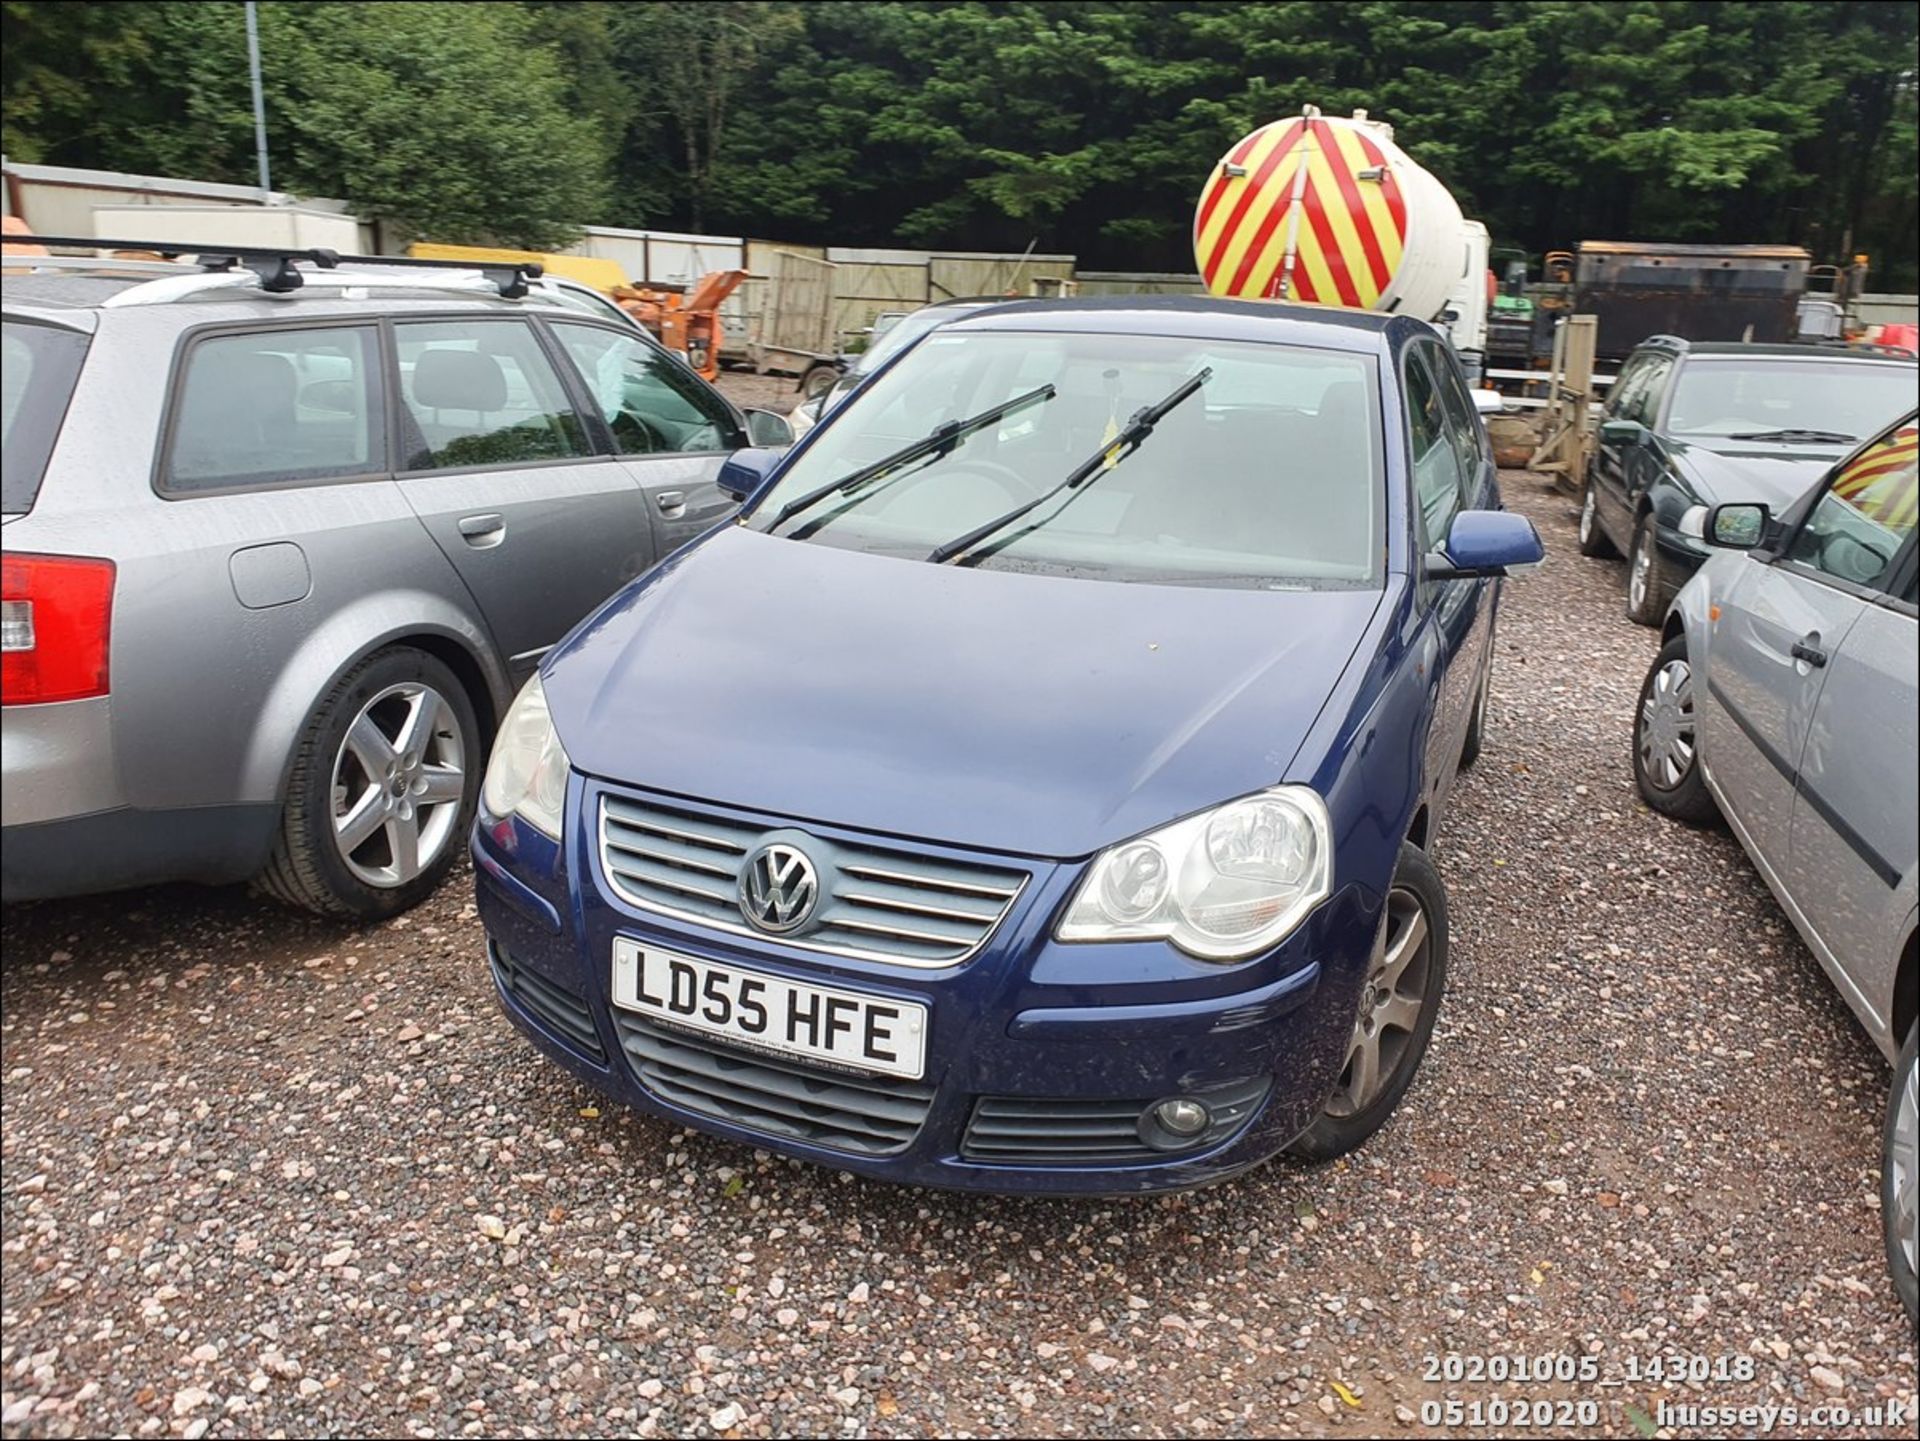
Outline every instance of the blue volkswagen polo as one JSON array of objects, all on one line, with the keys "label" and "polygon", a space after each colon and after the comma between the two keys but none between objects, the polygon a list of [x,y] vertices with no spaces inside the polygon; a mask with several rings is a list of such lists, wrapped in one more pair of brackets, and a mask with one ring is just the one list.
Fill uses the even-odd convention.
[{"label": "blue volkswagen polo", "polygon": [[474,840],[480,913],[504,1010],[545,1054],[608,1094],[689,1127],[849,1171],[931,1186],[1029,1192],[1139,1192],[1215,1181],[1284,1151],[1315,1160],[1349,1151],[1383,1124],[1415,1076],[1441,1003],[1448,953],[1447,896],[1425,852],[1456,774],[1482,743],[1500,575],[1542,557],[1532,525],[1500,510],[1487,439],[1451,351],[1428,325],[1408,319],[1248,302],[1131,299],[999,305],[942,327],[874,375],[791,453],[740,452],[723,474],[743,511],[615,596],[549,656],[501,725]]}]

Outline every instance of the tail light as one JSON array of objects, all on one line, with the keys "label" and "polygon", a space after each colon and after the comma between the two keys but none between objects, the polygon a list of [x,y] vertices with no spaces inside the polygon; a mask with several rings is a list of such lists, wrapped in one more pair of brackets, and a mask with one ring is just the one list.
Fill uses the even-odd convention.
[{"label": "tail light", "polygon": [[7,706],[75,700],[106,695],[109,691],[109,647],[115,568],[111,560],[9,553],[0,559],[0,703]]}]

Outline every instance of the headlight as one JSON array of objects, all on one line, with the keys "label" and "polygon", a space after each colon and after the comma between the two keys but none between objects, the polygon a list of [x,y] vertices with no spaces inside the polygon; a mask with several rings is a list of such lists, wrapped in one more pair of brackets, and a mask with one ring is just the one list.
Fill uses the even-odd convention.
[{"label": "headlight", "polygon": [[513,701],[499,729],[487,769],[482,795],[483,808],[494,817],[518,816],[552,839],[560,839],[569,763],[552,723],[540,679],[535,675]]},{"label": "headlight", "polygon": [[1241,959],[1271,946],[1291,931],[1331,890],[1331,828],[1323,799],[1310,789],[1289,785],[1244,798],[1107,849],[1094,860],[1057,930],[1060,941],[1163,939],[1196,956],[1216,960]]}]

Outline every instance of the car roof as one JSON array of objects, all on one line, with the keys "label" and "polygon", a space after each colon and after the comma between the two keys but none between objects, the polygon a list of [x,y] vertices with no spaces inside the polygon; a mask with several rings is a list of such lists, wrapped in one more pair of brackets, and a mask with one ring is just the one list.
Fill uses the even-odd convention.
[{"label": "car roof", "polygon": [[1693,358],[1724,358],[1831,359],[1849,362],[1897,362],[1915,363],[1915,358],[1886,348],[1875,349],[1805,343],[1774,343],[1727,341],[1691,341],[1679,336],[1659,335],[1643,340],[1638,348],[1672,351]]},{"label": "car roof", "polygon": [[1378,312],[1265,300],[1233,300],[1202,296],[1130,295],[1009,301],[955,319],[941,328],[956,330],[1036,330],[1131,334],[1154,334],[1298,344],[1349,350],[1376,350],[1396,321],[1407,324],[1406,318]]},{"label": "car roof", "polygon": [[[79,322],[84,312],[178,314],[182,326],[223,319],[290,318],[293,314],[330,317],[387,312],[466,310],[511,314],[529,307],[580,313],[545,293],[556,283],[553,277],[540,277],[522,300],[507,299],[477,286],[438,285],[424,272],[418,284],[408,284],[402,273],[351,267],[321,273],[329,283],[284,294],[272,294],[240,284],[210,288],[149,304],[137,302],[129,293],[156,280],[207,275],[200,267],[156,262],[133,268],[108,262],[99,268],[22,271],[5,274],[0,300],[9,312],[30,311],[45,319]],[[365,289],[333,284],[359,272],[374,278]],[[446,267],[447,277],[464,270],[458,265]]]}]

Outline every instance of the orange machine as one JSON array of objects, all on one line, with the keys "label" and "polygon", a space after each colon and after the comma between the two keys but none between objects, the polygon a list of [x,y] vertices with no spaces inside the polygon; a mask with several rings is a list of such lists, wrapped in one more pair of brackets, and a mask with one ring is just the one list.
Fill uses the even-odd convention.
[{"label": "orange machine", "polygon": [[726,334],[718,308],[748,276],[746,270],[719,270],[705,275],[689,291],[657,286],[616,286],[612,291],[615,301],[670,349],[684,354],[693,369],[711,382],[717,375]]},{"label": "orange machine", "polygon": [[0,247],[5,255],[33,255],[44,256],[49,254],[48,248],[29,239],[16,240],[12,237],[31,237],[33,233],[20,217],[9,215],[0,218],[0,231],[8,238]]}]

